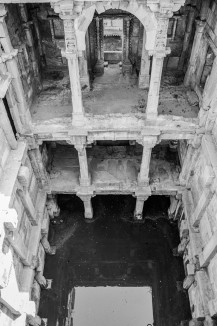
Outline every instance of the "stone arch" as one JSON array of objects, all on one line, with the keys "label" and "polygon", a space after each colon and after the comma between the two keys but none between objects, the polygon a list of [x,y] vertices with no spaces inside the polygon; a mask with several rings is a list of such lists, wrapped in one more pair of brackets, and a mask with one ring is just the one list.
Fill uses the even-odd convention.
[{"label": "stone arch", "polygon": [[128,12],[132,14],[140,20],[143,25],[146,32],[146,43],[145,47],[148,52],[154,50],[156,34],[157,30],[157,21],[154,13],[147,7],[143,5],[136,2],[132,2],[126,3],[122,2],[108,3],[105,5],[101,2],[96,2],[96,3],[83,10],[81,15],[76,19],[75,26],[78,48],[78,50],[81,51],[85,50],[85,36],[87,29],[93,18],[95,10],[100,14],[105,11],[109,9],[120,9]]}]

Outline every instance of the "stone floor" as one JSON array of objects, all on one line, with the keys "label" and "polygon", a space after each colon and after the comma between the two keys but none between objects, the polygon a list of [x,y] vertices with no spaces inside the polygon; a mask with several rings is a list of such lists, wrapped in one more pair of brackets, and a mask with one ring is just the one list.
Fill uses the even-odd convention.
[{"label": "stone floor", "polygon": [[[82,93],[84,109],[87,114],[95,115],[116,114],[140,114],[145,113],[148,94],[148,90],[142,90],[138,88],[138,79],[134,74],[129,78],[123,76],[119,65],[110,65],[105,71],[103,76],[95,78],[90,91],[85,91]],[[34,122],[39,121],[45,121],[56,118],[66,118],[71,117],[72,111],[70,84],[69,77],[66,71],[49,71],[46,76],[43,82],[43,88],[35,100],[31,108],[31,114]],[[173,72],[163,77],[161,86],[158,110],[159,114],[181,116],[188,118],[196,118],[199,110],[197,101],[192,102],[188,95],[191,92],[185,88],[180,80]]]},{"label": "stone floor", "polygon": [[169,205],[169,199],[162,196],[153,196],[145,203],[144,214],[147,218],[144,224],[132,224],[129,219],[133,213],[136,199],[131,196],[96,196],[93,200],[94,215],[96,219],[94,223],[85,223],[81,201],[76,196],[62,195],[58,198],[61,209],[61,214],[60,218],[64,220],[63,224],[50,226],[50,241],[57,246],[57,252],[55,256],[46,256],[44,276],[53,280],[52,290],[42,290],[39,314],[42,318],[47,318],[47,326],[63,326],[69,313],[68,299],[73,291],[73,286],[122,286],[126,287],[133,286],[151,286],[152,288],[155,326],[174,326],[179,325],[181,321],[189,318],[190,314],[187,294],[180,290],[179,282],[184,279],[182,258],[172,256],[172,249],[178,245],[179,241],[176,225],[171,225],[167,219],[167,209]]}]

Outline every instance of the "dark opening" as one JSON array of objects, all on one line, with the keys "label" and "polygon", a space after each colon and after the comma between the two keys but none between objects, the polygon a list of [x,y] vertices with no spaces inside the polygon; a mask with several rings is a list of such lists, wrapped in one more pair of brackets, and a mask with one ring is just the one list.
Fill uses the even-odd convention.
[{"label": "dark opening", "polygon": [[4,96],[3,101],[7,114],[8,117],[13,131],[15,137],[16,137],[17,131],[12,117],[8,103],[6,97],[5,98]]},{"label": "dark opening", "polygon": [[[47,279],[53,279],[52,289],[48,291],[42,291],[39,311],[39,315],[47,320],[47,326],[57,325],[61,326],[65,325],[66,320],[73,319],[73,314],[69,307],[73,307],[76,294],[75,287],[98,287],[103,286],[118,287],[139,287],[148,286],[152,287],[154,323],[159,326],[171,326],[178,325],[183,320],[190,319],[188,296],[178,285],[185,278],[182,257],[173,257],[172,250],[180,242],[177,225],[170,222],[165,214],[168,207],[168,198],[153,196],[147,202],[144,214],[149,214],[149,218],[142,224],[133,224],[123,218],[133,212],[135,205],[135,197],[121,195],[96,196],[92,199],[95,221],[91,223],[86,223],[80,201],[77,197],[68,195],[60,195],[58,200],[62,210],[60,215],[64,222],[59,225],[51,225],[50,242],[56,245],[57,251],[55,256],[46,256],[44,275]],[[155,216],[156,211],[158,215],[157,220]]]}]

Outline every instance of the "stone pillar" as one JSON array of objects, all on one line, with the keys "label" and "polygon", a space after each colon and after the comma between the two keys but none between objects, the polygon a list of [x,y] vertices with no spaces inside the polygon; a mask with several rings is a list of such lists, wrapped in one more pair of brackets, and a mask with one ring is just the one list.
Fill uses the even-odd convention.
[{"label": "stone pillar", "polygon": [[130,43],[130,17],[124,17],[123,20],[123,56],[122,71],[124,75],[127,74],[131,74],[132,72],[132,65],[129,59]]},{"label": "stone pillar", "polygon": [[148,96],[146,112],[146,115],[147,119],[156,119],[158,114],[159,95],[160,89],[161,80],[163,65],[164,58],[167,54],[163,52],[158,52],[153,55],[152,64],[151,77]]},{"label": "stone pillar", "polygon": [[195,79],[195,73],[197,68],[196,66],[199,53],[200,55],[201,45],[201,40],[203,35],[204,29],[206,23],[204,21],[198,20],[196,22],[197,25],[194,40],[192,48],[191,54],[187,71],[185,75],[184,82],[184,84],[186,87],[191,86],[191,88],[194,88],[196,82]]},{"label": "stone pillar", "polygon": [[97,62],[94,69],[96,76],[100,76],[104,74],[104,48],[103,50],[104,37],[103,18],[101,17],[96,17],[96,24],[97,42]]},{"label": "stone pillar", "polygon": [[88,70],[87,63],[86,52],[84,51],[82,51],[79,56],[78,59],[79,64],[80,82],[82,90],[84,90],[89,91],[90,87],[89,75]]},{"label": "stone pillar", "polygon": [[65,37],[65,52],[62,51],[62,55],[65,56],[68,62],[69,74],[71,87],[71,91],[73,111],[72,118],[73,116],[73,123],[82,123],[84,114],[80,81],[79,67],[78,62],[78,54],[74,23],[76,16],[73,11],[73,2],[72,5],[69,4],[69,8],[60,9],[61,11],[60,18],[63,18]]},{"label": "stone pillar", "polygon": [[213,63],[210,75],[207,78],[204,89],[202,97],[202,109],[206,111],[213,107],[214,102],[216,98],[217,86],[217,56],[216,56],[213,62]]},{"label": "stone pillar", "polygon": [[215,57],[210,75],[207,77],[204,89],[202,96],[201,104],[201,108],[198,115],[199,119],[199,123],[200,127],[204,127],[205,129],[208,133],[212,132],[212,130],[216,120],[216,106],[217,100],[216,96],[217,92],[217,57]]},{"label": "stone pillar", "polygon": [[134,212],[134,220],[137,220],[138,221],[143,219],[143,211],[144,203],[148,198],[149,196],[140,195],[138,196],[137,196],[136,200],[136,204]]},{"label": "stone pillar", "polygon": [[164,57],[170,53],[170,48],[166,48],[167,40],[167,35],[169,19],[172,15],[172,11],[168,11],[165,7],[166,13],[156,13],[155,15],[157,19],[158,23],[155,44],[155,48],[153,52],[151,76],[148,96],[146,112],[146,119],[156,119],[158,112],[159,95],[163,66]]},{"label": "stone pillar", "polygon": [[91,182],[88,170],[88,166],[87,157],[86,148],[84,144],[75,144],[75,147],[78,152],[78,156],[80,169],[80,186],[84,187],[89,186]]},{"label": "stone pillar", "polygon": [[41,154],[38,146],[37,148],[30,149],[28,152],[29,158],[37,180],[42,188],[45,187],[48,192],[50,192],[50,181],[48,177],[47,172],[45,168],[43,163]]},{"label": "stone pillar", "polygon": [[138,177],[138,184],[141,186],[148,186],[149,184],[149,173],[150,161],[151,157],[152,147],[146,147],[144,144],[143,149],[142,159],[141,163],[140,170]]},{"label": "stone pillar", "polygon": [[179,61],[178,66],[178,70],[182,71],[183,70],[186,57],[189,47],[192,32],[192,28],[195,16],[195,7],[192,7],[191,5],[190,10],[188,16],[187,26],[186,27],[185,34],[184,38],[182,52]]},{"label": "stone pillar", "polygon": [[39,26],[37,15],[37,11],[34,11],[33,14],[33,22],[35,29],[38,41],[38,47],[41,60],[41,64],[44,68],[46,65],[46,59],[43,47],[41,35],[40,31]]},{"label": "stone pillar", "polygon": [[148,52],[146,49],[146,32],[144,28],[143,35],[143,43],[142,54],[140,71],[139,78],[139,88],[142,89],[147,89],[149,88],[150,76],[149,74],[150,70],[150,57]]},{"label": "stone pillar", "polygon": [[32,32],[31,26],[33,23],[33,21],[30,21],[28,17],[28,14],[27,9],[25,4],[19,4],[20,8],[20,12],[23,23],[24,29],[26,34],[26,38],[28,46],[31,52],[31,57],[34,75],[39,85],[41,84],[39,69],[39,67],[36,54]]},{"label": "stone pillar", "polygon": [[86,219],[92,219],[93,217],[93,212],[91,200],[92,195],[88,194],[83,194],[77,193],[78,197],[80,197],[84,204],[84,215]]},{"label": "stone pillar", "polygon": [[5,23],[6,11],[4,5],[0,3],[0,28],[1,44],[4,51],[1,56],[1,61],[6,63],[7,70],[8,70],[12,77],[12,82],[16,95],[17,102],[18,106],[20,119],[24,128],[25,132],[31,132],[31,118],[29,109],[26,100],[24,91],[16,58],[18,50],[13,49],[8,32],[6,22]]},{"label": "stone pillar", "polygon": [[149,173],[151,156],[152,148],[156,145],[157,139],[156,137],[150,137],[147,139],[145,139],[140,142],[141,141],[138,141],[143,147],[142,161],[141,162],[140,171],[138,175],[138,186],[141,187],[148,187],[149,185]]}]

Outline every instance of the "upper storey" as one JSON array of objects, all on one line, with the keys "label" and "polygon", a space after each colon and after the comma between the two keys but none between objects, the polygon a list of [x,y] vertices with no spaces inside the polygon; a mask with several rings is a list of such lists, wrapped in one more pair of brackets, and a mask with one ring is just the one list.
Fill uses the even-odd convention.
[{"label": "upper storey", "polygon": [[[115,1],[111,2],[101,1],[56,1],[52,2],[36,1],[32,5],[25,0],[26,5],[7,0],[3,2],[9,4],[2,8],[4,27],[1,37],[3,61],[5,67],[4,74],[8,71],[7,61],[13,52],[20,76],[10,67],[10,73],[16,77],[23,89],[24,104],[28,108],[21,113],[23,117],[30,108],[31,117],[27,116],[26,123],[33,124],[28,128],[35,134],[41,134],[60,132],[66,133],[70,130],[71,134],[103,131],[131,131],[157,135],[172,131],[174,138],[191,138],[197,128],[199,105],[199,100],[202,93],[184,78],[192,42],[196,27],[195,19],[202,9],[201,4],[197,6],[184,5],[184,1]],[[203,70],[208,53],[206,52],[197,73],[205,82],[207,77]],[[24,39],[20,40],[13,34],[17,31],[25,31]],[[12,45],[5,48],[6,41]],[[18,49],[17,57],[13,50]]]}]

